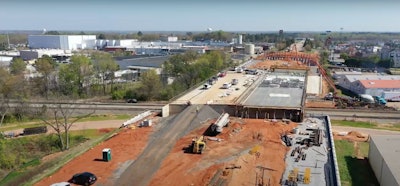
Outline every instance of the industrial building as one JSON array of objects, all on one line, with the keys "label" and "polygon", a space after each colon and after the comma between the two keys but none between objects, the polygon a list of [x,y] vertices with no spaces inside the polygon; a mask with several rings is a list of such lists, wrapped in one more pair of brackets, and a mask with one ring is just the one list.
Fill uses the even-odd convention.
[{"label": "industrial building", "polygon": [[68,50],[89,49],[94,49],[95,45],[96,37],[96,35],[29,35],[28,38],[28,42],[29,48],[34,49],[57,49]]},{"label": "industrial building", "polygon": [[21,50],[20,53],[20,57],[24,60],[26,61],[33,60],[40,58],[45,55],[52,57],[56,59],[60,59],[60,62],[72,56],[72,51],[70,50],[52,49],[32,49],[30,50]]},{"label": "industrial building", "polygon": [[356,94],[368,94],[374,96],[381,96],[385,92],[400,92],[400,76],[394,75],[389,75],[374,73],[376,74],[362,75],[364,74],[356,75],[344,75],[337,78],[337,82],[339,86],[344,88]]},{"label": "industrial building", "polygon": [[5,67],[9,66],[13,58],[14,57],[4,56],[0,56],[0,66]]},{"label": "industrial building", "polygon": [[400,139],[400,135],[371,135],[370,139],[370,143],[368,159],[372,169],[378,181],[381,186],[400,186],[400,163],[397,158],[400,157],[400,145],[399,147]]}]

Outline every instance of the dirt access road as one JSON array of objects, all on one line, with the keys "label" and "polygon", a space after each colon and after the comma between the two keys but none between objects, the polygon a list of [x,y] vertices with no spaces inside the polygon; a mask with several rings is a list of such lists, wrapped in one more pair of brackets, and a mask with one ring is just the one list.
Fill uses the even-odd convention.
[{"label": "dirt access road", "polygon": [[[116,128],[119,128],[122,124],[122,123],[126,121],[127,120],[107,120],[103,121],[94,121],[80,122],[74,123],[70,129],[71,131],[76,130],[95,129]],[[6,131],[3,133],[10,133],[19,134],[23,133],[23,129],[16,129],[18,130]],[[48,125],[48,132],[46,133],[52,133],[55,131],[50,127]]]},{"label": "dirt access road", "polygon": [[207,106],[203,106],[197,114],[196,109],[201,106],[193,105],[188,107],[178,115],[163,123],[163,128],[159,129],[153,136],[153,139],[148,144],[144,151],[141,154],[119,177],[115,177],[115,185],[124,186],[129,186],[133,185],[142,186],[148,185],[151,180],[153,175],[156,173],[164,159],[169,153],[174,146],[177,140],[178,140],[187,133],[196,128],[209,118],[218,117],[217,113]]}]

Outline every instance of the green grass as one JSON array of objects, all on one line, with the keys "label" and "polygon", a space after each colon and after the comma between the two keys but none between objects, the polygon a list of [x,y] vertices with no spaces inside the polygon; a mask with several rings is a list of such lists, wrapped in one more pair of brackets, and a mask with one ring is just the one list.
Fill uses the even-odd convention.
[{"label": "green grass", "polygon": [[345,126],[353,127],[368,128],[373,128],[377,127],[377,124],[373,123],[358,121],[339,120],[331,120],[332,125]]},{"label": "green grass", "polygon": [[21,175],[21,171],[13,171],[11,172],[5,177],[1,180],[0,181],[0,185],[2,185],[11,181],[17,178]]},{"label": "green grass", "polygon": [[340,174],[341,182],[342,186],[350,186],[379,185],[371,168],[367,159],[369,146],[368,142],[357,142],[359,150],[357,151],[354,147],[354,142],[343,140],[335,140],[335,145],[338,164]]},{"label": "green grass", "polygon": [[80,130],[74,131],[70,131],[70,135],[73,136],[84,136],[86,138],[92,139],[100,137],[104,135],[105,134],[98,131],[100,130],[96,129],[87,129],[85,130]]},{"label": "green grass", "polygon": [[25,168],[39,165],[41,162],[39,158],[36,158],[28,162],[23,164],[20,168],[24,169]]},{"label": "green grass", "polygon": [[126,115],[94,115],[87,118],[84,118],[78,121],[79,122],[92,121],[96,121],[113,120],[123,120],[132,118],[132,116],[128,115],[124,114]]},{"label": "green grass", "polygon": [[22,165],[16,170],[10,172],[7,176],[0,180],[0,185],[32,185],[44,177],[49,175],[57,170],[70,160],[78,156],[99,143],[109,138],[117,129],[109,131],[101,131],[97,129],[87,129],[89,130],[73,131],[70,132],[71,138],[71,149],[65,152],[62,156],[58,158],[45,163],[41,162],[41,157],[33,159],[30,161]]},{"label": "green grass", "polygon": [[379,124],[370,122],[359,121],[343,120],[331,120],[332,125],[335,126],[343,126],[354,127],[363,128],[378,129],[385,130],[400,131],[400,124],[388,125]]}]

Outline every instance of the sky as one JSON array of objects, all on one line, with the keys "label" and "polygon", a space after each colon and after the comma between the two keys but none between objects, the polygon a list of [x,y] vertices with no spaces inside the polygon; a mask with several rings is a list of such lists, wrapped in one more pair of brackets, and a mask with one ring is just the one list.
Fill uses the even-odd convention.
[{"label": "sky", "polygon": [[372,32],[400,32],[400,25],[398,20],[400,16],[400,0],[141,0],[24,0],[0,0],[0,30],[45,30],[104,31],[206,31],[209,27],[213,30],[234,31],[245,31],[266,32],[282,30],[287,31],[313,31]]}]

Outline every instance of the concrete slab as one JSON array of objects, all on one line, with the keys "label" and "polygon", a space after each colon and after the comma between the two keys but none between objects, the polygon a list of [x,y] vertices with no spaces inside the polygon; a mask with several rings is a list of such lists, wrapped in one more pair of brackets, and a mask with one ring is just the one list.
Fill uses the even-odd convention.
[{"label": "concrete slab", "polygon": [[258,86],[248,97],[244,102],[243,105],[249,106],[262,107],[271,107],[294,108],[301,108],[302,99],[304,88],[304,81],[305,79],[304,74],[295,74],[290,72],[286,73],[279,72],[281,73],[270,73],[265,76],[265,78]]},{"label": "concrete slab", "polygon": [[322,84],[321,77],[319,76],[308,76],[307,82],[307,86],[306,91],[307,94],[320,95],[322,91],[322,89],[321,82]]}]

